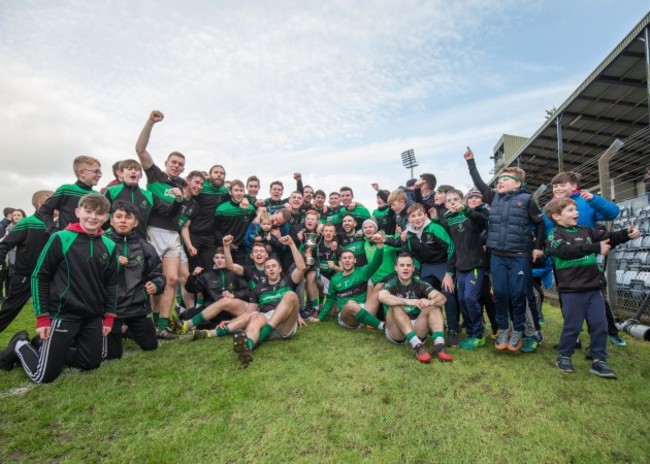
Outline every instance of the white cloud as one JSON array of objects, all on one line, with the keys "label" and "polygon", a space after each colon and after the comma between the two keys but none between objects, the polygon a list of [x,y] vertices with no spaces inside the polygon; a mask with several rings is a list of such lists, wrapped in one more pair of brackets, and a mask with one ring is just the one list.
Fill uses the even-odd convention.
[{"label": "white cloud", "polygon": [[[465,144],[480,144],[481,152],[489,152],[501,133],[525,129],[528,136],[535,129],[520,123],[544,108],[537,107],[543,97],[558,95],[549,87],[540,93],[482,100],[454,109],[440,105],[457,95],[468,96],[482,77],[466,71],[484,55],[479,46],[484,36],[498,33],[499,24],[507,22],[509,9],[516,4],[490,1],[441,2],[383,2],[271,3],[184,2],[182,8],[173,2],[97,2],[61,1],[5,4],[0,35],[0,101],[0,140],[3,154],[11,154],[9,169],[17,175],[0,185],[0,203],[26,206],[30,193],[45,181],[70,182],[72,157],[84,153],[100,157],[106,170],[117,159],[134,156],[134,142],[151,108],[163,109],[167,119],[155,128],[149,149],[160,162],[169,151],[178,150],[188,155],[188,168],[204,169],[217,162],[226,165],[230,176],[260,175],[265,183],[277,177],[291,184],[290,173],[301,169],[310,183],[330,191],[345,182],[356,187],[358,197],[374,179],[387,186],[405,182],[408,175],[399,164],[399,152],[414,147],[423,171],[434,171],[441,181],[457,179],[465,165],[449,158],[462,154]],[[363,202],[372,202],[372,192],[367,192]]]}]

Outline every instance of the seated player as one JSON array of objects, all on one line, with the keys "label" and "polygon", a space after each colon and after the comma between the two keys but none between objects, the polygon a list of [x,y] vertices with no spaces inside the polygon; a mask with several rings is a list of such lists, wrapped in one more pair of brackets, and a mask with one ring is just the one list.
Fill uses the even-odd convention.
[{"label": "seated player", "polygon": [[377,244],[379,251],[373,255],[371,262],[365,266],[359,268],[355,266],[356,259],[352,251],[342,251],[339,258],[339,264],[342,270],[333,276],[330,283],[325,303],[317,315],[309,318],[311,322],[322,322],[336,303],[339,309],[337,321],[341,327],[353,329],[361,328],[364,324],[380,330],[384,329],[384,324],[365,307],[367,295],[367,282],[380,266],[383,258],[381,250],[383,246],[383,237],[377,233],[373,238],[373,242]]},{"label": "seated player", "polygon": [[408,253],[402,253],[398,256],[395,268],[397,276],[390,280],[379,293],[379,301],[387,306],[386,315],[386,338],[390,341],[397,344],[409,343],[415,351],[417,360],[424,363],[431,361],[431,356],[424,347],[424,341],[430,333],[434,346],[433,352],[441,362],[452,362],[452,357],[446,352],[444,336],[444,322],[441,308],[447,299],[427,283],[414,276],[415,270],[413,259]]},{"label": "seated player", "polygon": [[294,257],[295,267],[288,275],[283,276],[281,266],[277,258],[268,258],[264,264],[266,282],[257,286],[252,290],[249,304],[245,313],[231,321],[221,323],[219,329],[225,330],[229,333],[233,333],[233,347],[243,367],[247,367],[253,360],[253,349],[258,347],[267,339],[290,339],[296,332],[299,324],[305,324],[299,316],[299,307],[297,295],[294,290],[303,278],[305,267],[304,260],[290,236],[282,236],[280,241],[290,248]]},{"label": "seated player", "polygon": [[[218,247],[213,258],[214,264],[213,268],[204,272],[203,268],[197,267],[186,285],[187,290],[194,293],[202,293],[207,303],[203,310],[194,315],[188,314],[189,318],[185,317],[178,333],[184,334],[205,322],[213,320],[224,311],[234,317],[240,316],[246,309],[249,292],[248,286],[245,280],[227,269],[224,247]],[[191,332],[193,340],[211,337],[218,335],[217,331],[195,330]]]}]

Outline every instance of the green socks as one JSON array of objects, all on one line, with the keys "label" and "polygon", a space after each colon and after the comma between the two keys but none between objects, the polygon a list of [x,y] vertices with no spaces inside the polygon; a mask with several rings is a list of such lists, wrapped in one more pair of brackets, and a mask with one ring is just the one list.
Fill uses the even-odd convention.
[{"label": "green socks", "polygon": [[361,323],[375,328],[382,330],[384,323],[364,309],[360,309],[360,310],[354,317],[354,319]]},{"label": "green socks", "polygon": [[432,333],[431,338],[433,340],[434,344],[443,344],[445,343],[444,336],[444,332],[442,331],[437,331]]},{"label": "green socks", "polygon": [[231,333],[228,326],[224,327],[226,328],[220,329],[222,328],[217,328],[216,331],[216,336],[220,337],[223,336],[230,335]]},{"label": "green socks", "polygon": [[193,327],[195,327],[204,322],[205,322],[205,319],[202,313],[200,313],[192,318],[191,318],[190,322],[192,323]]},{"label": "green socks", "polygon": [[155,312],[153,312],[152,315],[152,319],[154,323],[155,326],[157,327],[159,319],[159,313]]},{"label": "green socks", "polygon": [[165,317],[159,317],[157,323],[157,328],[161,330],[162,330],[168,327],[169,325],[169,318]]},{"label": "green socks", "polygon": [[273,332],[274,328],[275,327],[273,327],[267,323],[264,326],[261,330],[259,335],[258,344],[259,345]]}]

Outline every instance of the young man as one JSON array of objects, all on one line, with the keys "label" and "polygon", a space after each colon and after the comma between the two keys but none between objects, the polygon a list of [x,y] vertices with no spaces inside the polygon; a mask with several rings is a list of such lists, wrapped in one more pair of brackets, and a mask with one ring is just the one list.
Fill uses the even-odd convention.
[{"label": "young man", "polygon": [[431,361],[431,356],[424,347],[424,341],[430,333],[434,346],[433,352],[441,362],[452,362],[452,357],[446,351],[444,335],[444,322],[441,308],[446,298],[427,283],[414,276],[415,268],[412,257],[407,253],[401,253],[397,258],[395,269],[397,276],[387,282],[379,294],[379,301],[387,307],[386,316],[386,338],[393,343],[402,344],[408,342],[415,351],[417,360],[424,363]]},{"label": "young man", "polygon": [[256,205],[257,201],[257,197],[260,189],[260,181],[257,176],[253,175],[248,178],[246,182],[246,190],[247,192],[246,197],[251,205]]},{"label": "young man", "polygon": [[216,244],[221,242],[215,240],[214,229],[214,215],[216,209],[230,198],[228,188],[224,186],[226,172],[223,166],[216,164],[210,168],[208,180],[204,180],[202,188],[199,194],[195,197],[198,207],[196,214],[193,218],[189,226],[189,233],[192,244],[197,253],[189,256],[189,267],[191,273],[197,265],[207,269],[211,264]]},{"label": "young man", "polygon": [[75,212],[81,197],[92,192],[92,188],[97,185],[102,175],[100,162],[95,158],[88,156],[77,156],[73,162],[73,170],[77,178],[77,182],[73,184],[65,184],[58,187],[54,193],[40,208],[40,212],[50,234],[57,230],[54,220],[54,210],[58,210],[59,216],[58,230],[63,230],[71,223],[78,221]]},{"label": "young man", "polygon": [[342,213],[349,214],[355,218],[356,222],[356,228],[359,229],[364,221],[370,218],[370,211],[362,205],[354,201],[353,202],[354,196],[352,189],[347,186],[342,186],[339,191],[342,208]]},{"label": "young man", "polygon": [[[487,236],[487,247],[491,253],[490,270],[495,298],[498,331],[495,346],[497,350],[519,351],[522,346],[525,326],[528,288],[531,275],[531,262],[543,257],[543,239],[544,225],[541,212],[535,200],[522,187],[525,181],[525,172],[518,168],[505,168],[498,174],[497,189],[493,191],[481,178],[476,166],[473,153],[468,147],[464,155],[471,177],[486,203],[491,206],[488,223]],[[510,315],[512,311],[513,332],[510,332]],[[531,231],[534,226],[535,244]]]},{"label": "young man", "polygon": [[324,295],[328,292],[330,281],[336,272],[340,250],[336,241],[336,225],[329,223],[323,225],[321,232],[322,235],[316,248],[314,256],[316,260],[316,266],[308,270],[305,281],[305,285],[312,312],[316,312],[320,311],[320,287],[322,286]]},{"label": "young man", "polygon": [[[428,282],[434,286],[440,285],[440,290],[446,299],[445,308],[448,331],[447,343],[451,346],[458,344],[459,321],[458,307],[456,303],[454,277],[455,273],[455,248],[453,242],[445,229],[436,218],[430,220],[423,205],[418,202],[409,207],[407,211],[409,223],[400,238],[402,242],[402,251],[410,253],[413,257],[420,279]],[[390,239],[388,243],[395,244]]]},{"label": "young man", "polygon": [[230,199],[217,207],[214,213],[217,243],[222,242],[224,237],[229,235],[233,237],[232,248],[231,253],[234,260],[237,264],[244,264],[246,259],[246,254],[244,244],[244,239],[248,225],[252,222],[255,217],[255,208],[246,202],[242,202],[245,196],[244,184],[239,180],[232,180],[230,186]]},{"label": "young man", "polygon": [[[59,376],[66,363],[83,370],[95,369],[100,366],[102,357],[102,336],[106,336],[112,330],[118,294],[118,264],[115,252],[115,243],[103,236],[101,227],[108,215],[110,204],[106,198],[99,194],[89,194],[81,197],[76,213],[80,222],[69,224],[67,228],[51,236],[40,256],[32,277],[32,300],[37,322],[35,328],[43,343],[38,353],[29,342],[26,330],[16,333],[5,350],[0,355],[0,367],[9,371],[18,359],[30,379],[37,383],[50,383]],[[69,349],[74,346],[74,350],[69,354]]]},{"label": "young man", "polygon": [[425,173],[420,175],[420,177],[414,185],[415,191],[415,202],[418,203],[423,204],[428,215],[432,217],[431,209],[435,207],[435,191],[437,183],[436,177],[430,173]]},{"label": "young man", "polygon": [[210,269],[205,271],[199,267],[194,270],[186,285],[187,290],[193,293],[202,293],[206,301],[205,307],[201,312],[192,315],[189,319],[185,316],[179,333],[183,334],[192,331],[193,340],[229,334],[225,331],[191,330],[205,322],[213,320],[224,312],[234,317],[240,316],[246,309],[249,292],[248,284],[245,280],[227,269],[224,247],[218,247],[213,258],[214,266]]},{"label": "young man", "polygon": [[233,333],[233,347],[243,367],[247,367],[253,360],[252,350],[259,347],[267,339],[289,339],[296,333],[299,323],[304,324],[298,313],[299,309],[298,298],[294,290],[302,279],[305,269],[305,263],[296,246],[290,236],[283,236],[280,240],[291,249],[294,257],[295,267],[289,275],[283,278],[282,269],[278,260],[274,258],[268,258],[264,264],[266,283],[255,287],[251,293],[250,301],[245,313],[231,321],[222,323],[219,328]]},{"label": "young man", "polygon": [[103,358],[107,360],[121,358],[123,351],[123,327],[125,324],[131,337],[143,351],[155,350],[158,346],[155,327],[151,318],[151,305],[149,296],[163,293],[166,281],[162,273],[162,263],[154,248],[135,232],[138,224],[138,209],[130,203],[118,200],[111,207],[111,228],[105,235],[116,243],[119,268],[119,278],[116,317],[112,330],[105,338]]},{"label": "young man", "polygon": [[597,254],[607,255],[613,247],[640,236],[639,230],[632,226],[626,229],[610,233],[578,225],[579,214],[576,202],[568,198],[563,198],[550,202],[545,208],[548,217],[552,219],[556,226],[548,237],[547,248],[554,260],[558,289],[564,322],[559,347],[559,355],[555,363],[562,372],[569,373],[575,372],[570,359],[575,349],[575,341],[586,318],[590,328],[591,340],[589,355],[593,361],[590,373],[605,378],[616,378],[616,374],[606,364],[607,330],[605,311],[605,302],[602,291],[606,284],[604,276],[598,265]]},{"label": "young man", "polygon": [[35,214],[20,221],[0,243],[0,263],[4,263],[9,250],[16,249],[16,258],[14,266],[14,273],[8,291],[6,300],[2,302],[2,306],[0,310],[0,332],[4,331],[20,312],[31,296],[30,278],[36,266],[38,258],[49,237],[46,231],[46,226],[39,211],[43,203],[52,195],[52,191],[42,190],[34,193],[32,197],[32,204],[36,210]]},{"label": "young man", "polygon": [[[167,280],[164,292],[161,296],[154,298],[154,316],[158,313],[157,330],[158,339],[174,339],[178,337],[169,327],[169,315],[175,296],[176,287],[179,281],[179,275],[182,247],[181,241],[178,231],[178,217],[159,214],[155,211],[150,217],[147,232],[147,241],[153,245],[162,260],[163,272]],[[147,177],[147,189],[161,200],[170,203],[176,201],[172,190],[177,187],[182,190],[185,186],[185,181],[180,177],[185,167],[185,157],[182,153],[174,152],[169,154],[164,164],[164,172],[156,165],[147,149],[153,126],[163,120],[165,116],[159,111],[153,110],[148,118],[136,143],[136,152]]]},{"label": "young man", "polygon": [[[324,305],[317,315],[309,318],[310,322],[320,322],[324,320],[336,303],[339,310],[337,321],[342,328],[355,329],[367,325],[383,331],[384,325],[376,316],[366,309],[367,285],[369,279],[380,266],[384,255],[380,252],[375,253],[370,263],[362,267],[356,267],[356,259],[352,251],[342,251],[339,257],[339,264],[342,270],[334,275],[331,280]],[[383,237],[376,235],[372,239],[379,249],[383,249]]]}]

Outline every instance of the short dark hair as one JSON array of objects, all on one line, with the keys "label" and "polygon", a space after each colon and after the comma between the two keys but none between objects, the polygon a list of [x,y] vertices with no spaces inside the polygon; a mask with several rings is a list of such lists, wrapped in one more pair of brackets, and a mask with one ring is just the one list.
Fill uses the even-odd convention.
[{"label": "short dark hair", "polygon": [[174,151],[169,154],[167,158],[167,162],[172,156],[175,156],[183,159],[184,160],[186,159],[184,155],[181,153],[177,151]]},{"label": "short dark hair", "polygon": [[437,183],[437,181],[436,176],[430,173],[424,173],[419,176],[427,185],[427,187],[431,190],[435,190]]},{"label": "short dark hair", "polygon": [[348,186],[344,186],[340,188],[339,192],[348,191],[350,192],[353,197],[354,197],[353,189]]},{"label": "short dark hair", "polygon": [[580,174],[573,171],[565,171],[557,174],[552,178],[551,183],[553,185],[558,184],[562,184],[568,182],[572,184],[578,185],[581,178]]},{"label": "short dark hair", "polygon": [[192,179],[196,177],[198,177],[202,179],[203,180],[205,180],[205,176],[203,172],[204,171],[193,170],[195,171],[191,171],[186,177],[186,181],[188,182]]},{"label": "short dark hair", "polygon": [[3,215],[5,218],[8,214],[12,214],[15,210],[15,208],[11,207],[5,207],[3,210]]},{"label": "short dark hair", "polygon": [[260,181],[258,177],[254,175],[251,176],[250,175],[246,181],[246,185],[248,185],[250,182],[255,181],[259,184],[260,184]]},{"label": "short dark hair", "polygon": [[326,197],[326,195],[324,191],[319,189],[314,192],[314,197],[319,196],[319,195],[325,197]]},{"label": "short dark hair", "polygon": [[[438,187],[436,190],[438,193],[447,193],[450,191],[454,190],[456,189],[452,186],[447,184],[443,184],[439,186]],[[461,192],[461,197],[463,196]]]},{"label": "short dark hair", "polygon": [[123,200],[116,200],[112,205],[111,210],[111,214],[113,214],[117,211],[124,211],[127,215],[131,215],[137,218],[139,217],[138,210],[134,205]]}]

